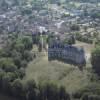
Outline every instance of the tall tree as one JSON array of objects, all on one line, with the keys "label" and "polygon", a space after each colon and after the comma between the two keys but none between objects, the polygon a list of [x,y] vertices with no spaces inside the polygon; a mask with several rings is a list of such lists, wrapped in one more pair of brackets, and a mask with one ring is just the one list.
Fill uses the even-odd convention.
[{"label": "tall tree", "polygon": [[91,60],[92,66],[95,72],[100,76],[100,46],[95,46],[97,47],[93,50]]}]

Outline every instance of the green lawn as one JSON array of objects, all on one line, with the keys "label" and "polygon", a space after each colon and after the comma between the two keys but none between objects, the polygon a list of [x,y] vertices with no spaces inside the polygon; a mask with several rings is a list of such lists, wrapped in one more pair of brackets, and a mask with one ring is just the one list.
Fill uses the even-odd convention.
[{"label": "green lawn", "polygon": [[77,67],[63,63],[64,62],[54,61],[49,62],[47,58],[47,54],[39,54],[39,55],[36,59],[29,63],[28,67],[26,69],[26,75],[23,81],[29,80],[30,79],[34,79],[37,83],[40,82],[46,82],[46,81],[55,83],[59,85],[64,85],[69,92],[73,92],[85,87],[86,86],[90,83],[89,74],[90,74],[85,68],[83,72],[78,69],[78,67]]}]

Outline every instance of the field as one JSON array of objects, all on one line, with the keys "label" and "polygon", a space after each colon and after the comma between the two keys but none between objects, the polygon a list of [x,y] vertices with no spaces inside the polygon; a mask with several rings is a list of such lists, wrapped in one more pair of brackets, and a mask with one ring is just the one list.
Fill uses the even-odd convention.
[{"label": "field", "polygon": [[[64,62],[54,61],[49,62],[47,57],[47,53],[43,52],[38,54],[37,53],[37,58],[31,62],[29,64],[27,68],[26,69],[26,76],[25,76],[23,81],[26,81],[30,79],[34,79],[37,83],[42,82],[40,83],[48,82],[52,82],[56,84],[65,86],[67,91],[72,92],[74,92],[85,87],[86,86],[90,83],[90,78],[91,74],[89,70],[91,70],[91,65],[89,64],[86,65],[89,66],[83,69],[85,70],[81,71],[79,70],[77,66],[75,66],[63,63]],[[88,53],[90,50],[91,49],[88,49]]]}]

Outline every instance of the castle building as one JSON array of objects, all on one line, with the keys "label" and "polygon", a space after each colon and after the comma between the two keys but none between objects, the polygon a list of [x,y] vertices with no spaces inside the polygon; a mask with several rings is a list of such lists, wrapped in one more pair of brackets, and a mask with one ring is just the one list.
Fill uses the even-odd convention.
[{"label": "castle building", "polygon": [[67,63],[77,65],[81,65],[85,66],[86,62],[85,57],[85,53],[83,48],[79,48],[71,45],[61,43],[60,41],[54,41],[56,42],[52,41],[54,42],[49,43],[48,50],[48,59],[49,61],[54,60],[58,60],[63,61]]}]

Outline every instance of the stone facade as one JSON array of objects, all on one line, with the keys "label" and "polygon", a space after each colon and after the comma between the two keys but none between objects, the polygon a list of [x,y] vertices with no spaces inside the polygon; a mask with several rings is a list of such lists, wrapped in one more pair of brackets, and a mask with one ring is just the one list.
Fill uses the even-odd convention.
[{"label": "stone facade", "polygon": [[64,44],[60,42],[51,42],[53,43],[49,43],[48,50],[48,60],[58,60],[63,61],[70,64],[79,65],[83,65],[83,67],[86,63],[85,58],[85,53],[83,48],[80,48],[66,44]]}]

